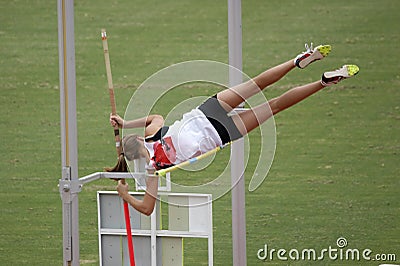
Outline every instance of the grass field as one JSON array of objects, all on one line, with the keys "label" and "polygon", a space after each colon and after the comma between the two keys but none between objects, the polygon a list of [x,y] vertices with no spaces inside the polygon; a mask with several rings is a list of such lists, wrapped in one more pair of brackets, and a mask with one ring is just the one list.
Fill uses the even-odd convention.
[{"label": "grass field", "polygon": [[[336,68],[346,63],[356,63],[362,69],[357,77],[326,89],[276,117],[277,143],[275,158],[267,179],[257,191],[246,194],[247,232],[247,265],[379,265],[378,261],[346,261],[342,260],[300,261],[259,260],[256,253],[267,244],[269,248],[298,249],[336,247],[338,237],[346,237],[349,249],[371,249],[374,254],[395,254],[400,264],[400,158],[400,76],[399,71],[400,51],[400,2],[396,0],[321,1],[317,0],[275,0],[265,1],[243,0],[243,69],[250,77],[301,52],[305,42],[330,43],[334,48],[328,58],[303,70],[295,70],[264,93],[269,99],[292,87],[318,79],[323,71]],[[0,128],[1,132],[0,177],[0,260],[2,265],[58,265],[62,263],[61,201],[57,186],[61,174],[57,15],[56,1],[34,0],[12,0],[0,2]],[[103,53],[99,34],[102,27],[107,27],[118,110],[123,113],[133,92],[148,76],[171,64],[192,59],[208,59],[227,63],[227,1],[204,0],[166,1],[97,0],[93,1],[75,1],[75,27],[79,161],[79,176],[98,171],[115,163],[112,132],[108,123],[109,107]],[[111,181],[101,181],[85,186],[80,195],[80,228],[81,264],[98,265],[96,190],[115,189]],[[230,193],[214,202],[214,241],[215,265],[232,265]],[[203,243],[187,241],[185,265],[197,265],[206,263]],[[194,89],[175,96],[182,99],[205,92]],[[184,178],[195,181],[201,175]],[[214,164],[209,173],[213,173],[219,166]],[[168,113],[171,107],[166,107],[159,112]]]}]

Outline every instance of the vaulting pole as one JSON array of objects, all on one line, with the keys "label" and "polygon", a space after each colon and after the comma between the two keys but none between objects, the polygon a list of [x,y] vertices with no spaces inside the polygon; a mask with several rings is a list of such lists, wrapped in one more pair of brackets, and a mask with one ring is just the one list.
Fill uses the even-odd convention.
[{"label": "vaulting pole", "polygon": [[[247,264],[246,253],[246,234],[245,199],[244,165],[244,139],[242,138],[232,143],[231,148],[231,173],[232,195],[232,241],[233,263],[234,266],[244,266]],[[241,9],[241,0],[228,0],[228,34],[229,56],[229,65],[234,67],[237,69],[242,70],[242,32]],[[229,83],[230,87],[240,84],[243,81],[241,72],[230,68],[229,75]]]},{"label": "vaulting pole", "polygon": [[[114,89],[112,79],[111,65],[110,62],[108,44],[106,30],[102,28],[101,33],[102,41],[105,60],[106,70],[108,85],[110,101],[111,109],[111,114],[115,115],[117,114],[116,110],[116,106]],[[126,226],[127,237],[128,249],[130,261],[130,266],[135,266],[134,250],[133,245],[132,234],[131,229],[129,207],[127,201],[123,201],[125,222]],[[120,133],[118,125],[115,126],[114,131],[117,156],[121,156],[122,151],[121,144]],[[121,183],[125,184],[125,179],[121,179]]]},{"label": "vaulting pole", "polygon": [[58,35],[59,57],[60,106],[61,120],[61,147],[62,177],[59,183],[59,189],[62,202],[63,232],[63,265],[79,265],[79,226],[78,219],[78,194],[80,187],[78,179],[77,140],[76,103],[76,86],[75,63],[74,32],[74,0],[57,0],[58,16]]}]

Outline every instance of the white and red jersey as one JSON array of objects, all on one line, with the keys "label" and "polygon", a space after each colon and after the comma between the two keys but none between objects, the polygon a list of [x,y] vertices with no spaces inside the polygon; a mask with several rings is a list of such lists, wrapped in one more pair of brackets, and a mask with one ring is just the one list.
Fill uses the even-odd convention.
[{"label": "white and red jersey", "polygon": [[[155,138],[152,136],[146,138],[145,145],[146,149],[148,150],[152,161],[151,164],[157,169],[166,168],[171,166],[188,160],[213,149],[223,144],[221,139],[218,133],[214,127],[209,121],[202,111],[196,108],[182,116],[184,117],[169,127],[167,132],[163,134],[158,133],[161,135]],[[149,139],[153,140],[150,143]]]}]

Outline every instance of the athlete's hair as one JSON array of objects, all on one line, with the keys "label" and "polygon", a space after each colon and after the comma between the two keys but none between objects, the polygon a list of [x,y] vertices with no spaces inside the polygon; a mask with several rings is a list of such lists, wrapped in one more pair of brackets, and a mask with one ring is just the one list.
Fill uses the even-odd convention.
[{"label": "athlete's hair", "polygon": [[122,147],[123,153],[121,153],[118,157],[117,164],[113,167],[105,168],[105,171],[110,172],[126,172],[128,171],[128,167],[126,161],[126,160],[131,161],[143,157],[141,151],[143,148],[143,141],[139,139],[139,136],[135,134],[131,134],[124,137],[123,136],[122,143]]},{"label": "athlete's hair", "polygon": [[125,136],[122,140],[123,151],[126,158],[129,161],[143,157],[142,151],[144,146],[143,141],[138,135],[134,134],[130,134],[130,135]]}]

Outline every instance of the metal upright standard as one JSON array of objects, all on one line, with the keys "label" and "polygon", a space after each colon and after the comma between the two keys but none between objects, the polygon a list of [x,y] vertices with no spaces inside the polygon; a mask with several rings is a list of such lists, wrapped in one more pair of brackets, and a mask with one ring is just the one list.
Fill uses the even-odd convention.
[{"label": "metal upright standard", "polygon": [[[246,228],[245,205],[245,193],[244,170],[244,138],[236,141],[231,145],[231,173],[232,195],[232,241],[233,263],[234,266],[243,266],[247,264],[246,253]],[[229,65],[239,70],[242,70],[242,32],[241,9],[241,0],[228,0],[228,27]],[[233,68],[229,68],[229,83],[230,87],[242,83],[242,76],[241,71],[236,71]]]},{"label": "metal upright standard", "polygon": [[79,234],[78,211],[78,196],[81,186],[78,181],[77,150],[77,134],[76,111],[76,86],[75,63],[74,34],[74,0],[58,0],[58,29],[59,63],[60,96],[61,130],[61,143],[62,177],[59,182],[59,188],[62,201],[63,225],[63,265],[79,265]]}]

